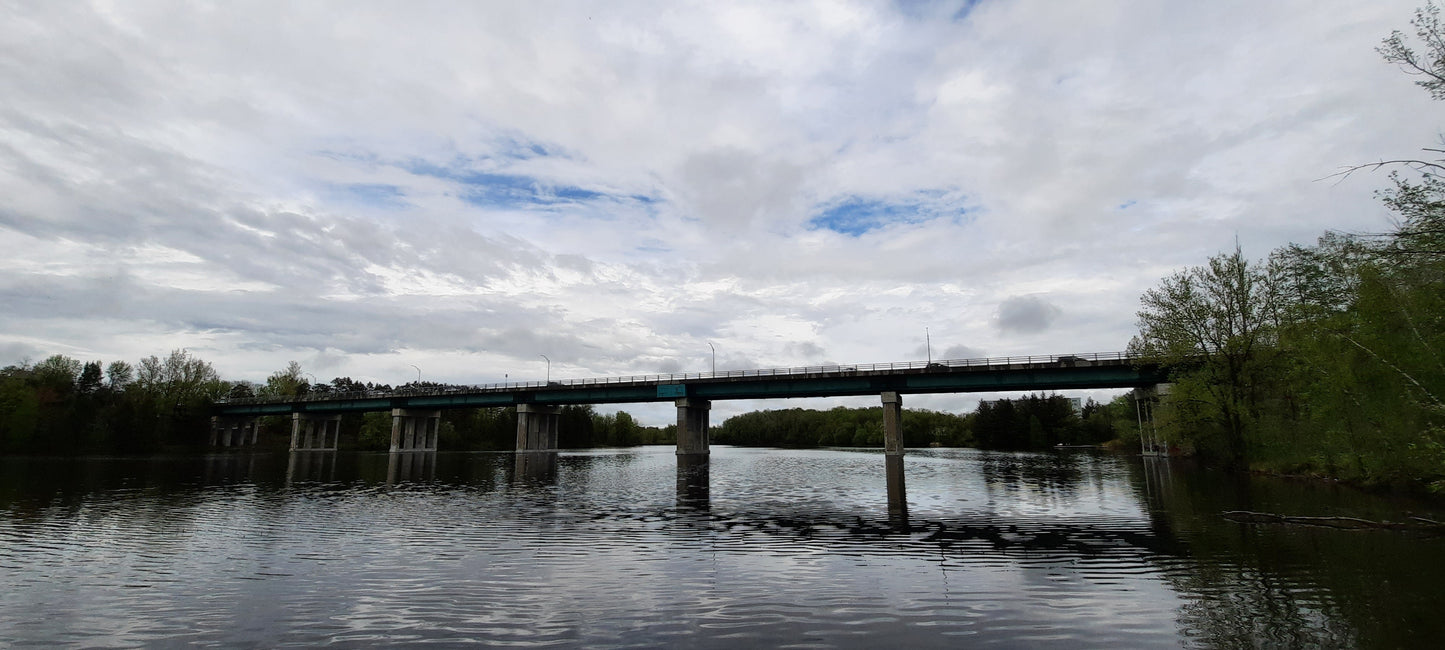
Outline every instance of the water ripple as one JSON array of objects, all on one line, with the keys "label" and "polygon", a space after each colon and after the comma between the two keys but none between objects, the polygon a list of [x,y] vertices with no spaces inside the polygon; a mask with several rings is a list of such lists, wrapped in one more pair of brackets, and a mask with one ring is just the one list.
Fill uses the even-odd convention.
[{"label": "water ripple", "polygon": [[[1218,645],[1243,637],[1265,645],[1361,638],[1335,615],[1341,598],[1317,580],[1308,561],[1281,551],[1268,565],[1248,555],[1219,555],[1203,565],[1196,546],[1227,544],[1210,532],[1193,534],[1198,519],[1161,520],[1153,479],[1118,459],[942,451],[909,456],[906,511],[891,511],[880,455],[834,451],[718,450],[706,471],[705,490],[689,487],[669,450],[564,454],[541,476],[518,476],[510,455],[444,455],[415,462],[416,473],[396,479],[385,455],[312,455],[301,463],[263,454],[170,461],[141,468],[116,460],[135,476],[96,487],[54,486],[0,499],[0,640],[44,646],[462,644],[613,647],[778,645],[791,647],[950,646],[962,643],[1068,647]],[[1271,543],[1294,543],[1287,535],[1266,538]]]}]

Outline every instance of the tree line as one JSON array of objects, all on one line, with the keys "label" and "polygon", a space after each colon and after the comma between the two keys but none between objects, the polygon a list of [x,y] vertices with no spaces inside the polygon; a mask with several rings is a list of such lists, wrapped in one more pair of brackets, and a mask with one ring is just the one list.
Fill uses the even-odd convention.
[{"label": "tree line", "polygon": [[[1156,411],[1162,433],[1175,447],[1224,465],[1274,471],[1317,474],[1369,483],[1424,486],[1445,491],[1445,252],[1445,159],[1382,161],[1343,172],[1394,167],[1380,198],[1396,219],[1393,229],[1380,233],[1325,232],[1313,245],[1289,245],[1272,251],[1263,261],[1249,261],[1238,247],[1169,277],[1144,294],[1131,351],[1175,368],[1176,385]],[[1378,49],[1387,61],[1401,65],[1437,100],[1445,99],[1445,35],[1436,5],[1429,3],[1411,21],[1427,51],[1416,53],[1397,31]],[[1445,153],[1438,145],[1425,152]]]},{"label": "tree line", "polygon": [[211,404],[230,389],[230,384],[220,379],[211,365],[180,349],[163,358],[149,356],[134,365],[119,360],[105,365],[98,361],[83,362],[58,354],[33,365],[19,364],[0,369],[0,453],[150,452],[169,445],[197,445],[196,431],[208,431]]},{"label": "tree line", "polygon": [[[0,453],[18,454],[151,453],[167,449],[201,449],[210,443],[210,419],[215,402],[223,398],[260,397],[287,397],[338,392],[393,390],[391,386],[337,377],[326,383],[311,382],[299,363],[293,361],[260,384],[222,380],[210,364],[182,348],[163,358],[151,355],[133,365],[127,362],[84,362],[57,354],[35,364],[22,363],[0,368]],[[558,444],[566,448],[670,443],[675,440],[674,428],[643,427],[627,412],[599,415],[591,405],[562,407]],[[448,450],[512,450],[516,443],[516,408],[473,408],[443,411],[439,443]],[[392,422],[389,411],[342,416],[342,445],[365,450],[389,450]],[[291,423],[289,416],[261,417],[262,444],[274,447],[289,446]],[[409,383],[397,388],[445,388],[441,383]]]},{"label": "tree line", "polygon": [[[221,379],[211,364],[183,349],[162,357],[150,356],[133,365],[126,362],[83,362],[58,354],[35,364],[20,363],[0,369],[0,453],[78,454],[83,453],[150,453],[167,449],[200,449],[209,444],[211,409],[218,399],[244,397],[291,397],[331,392],[390,391],[392,386],[337,377],[326,383],[308,381],[309,375],[294,360],[259,384]],[[1116,423],[1127,420],[1132,406],[1088,404],[1077,414],[1067,399],[1058,396],[1034,395],[985,403],[975,413],[959,414],[907,409],[902,420],[903,441],[907,447],[970,446],[991,449],[1043,449],[1059,444],[1098,444],[1111,438]],[[882,408],[837,408],[826,411],[795,409],[759,411],[731,417],[710,432],[714,443],[750,446],[810,447],[815,446],[882,447],[884,442]],[[562,407],[559,417],[559,447],[578,448],[676,443],[676,426],[646,427],[625,411],[602,415],[590,405]],[[448,450],[512,450],[516,443],[517,409],[500,407],[442,410],[438,444]],[[342,447],[364,450],[385,450],[390,448],[392,421],[390,412],[349,413],[341,416]],[[288,446],[292,423],[287,416],[261,417],[262,446]],[[409,383],[396,388],[444,388],[444,384]]]},{"label": "tree line", "polygon": [[[976,412],[960,414],[906,408],[900,421],[902,442],[905,447],[972,447],[1002,450],[1041,450],[1063,445],[1098,445],[1115,439],[1118,430],[1130,431],[1128,422],[1134,418],[1132,396],[1124,395],[1107,405],[1088,400],[1077,413],[1071,401],[1063,396],[1037,394],[1018,398],[981,402]],[[811,447],[820,446],[853,447],[880,447],[884,446],[883,407],[853,408],[839,407],[824,411],[804,409],[763,410],[730,417],[711,432],[713,443],[749,446]]]}]

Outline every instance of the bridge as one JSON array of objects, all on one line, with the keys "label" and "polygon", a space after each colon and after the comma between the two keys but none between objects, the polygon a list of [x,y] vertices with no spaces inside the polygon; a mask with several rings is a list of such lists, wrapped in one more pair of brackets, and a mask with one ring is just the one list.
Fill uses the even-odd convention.
[{"label": "bridge", "polygon": [[1166,382],[1166,372],[1159,367],[1118,352],[781,368],[753,370],[589,378],[416,389],[309,394],[302,396],[223,399],[216,405],[211,441],[229,444],[234,435],[256,441],[258,416],[292,416],[292,450],[335,449],[339,438],[341,413],[391,411],[393,418],[391,451],[435,451],[442,409],[516,406],[518,413],[516,452],[556,451],[558,416],[563,405],[629,403],[671,401],[677,406],[677,455],[683,456],[708,454],[709,409],[713,400],[879,395],[884,408],[885,450],[888,455],[902,455],[901,426],[902,395],[911,394],[1147,387]]}]

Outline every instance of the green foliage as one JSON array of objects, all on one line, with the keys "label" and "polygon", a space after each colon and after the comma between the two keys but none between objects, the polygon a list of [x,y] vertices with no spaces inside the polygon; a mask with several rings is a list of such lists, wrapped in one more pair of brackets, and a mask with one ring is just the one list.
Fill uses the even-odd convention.
[{"label": "green foliage", "polygon": [[647,435],[645,430],[628,412],[620,411],[614,414],[609,415],[591,414],[592,430],[596,433],[592,443],[596,446],[631,446],[652,443],[656,437]]},{"label": "green foliage", "polygon": [[1129,345],[1131,353],[1168,367],[1191,369],[1180,380],[1181,401],[1188,400],[1188,406],[1179,412],[1185,423],[1211,433],[1206,449],[1219,459],[1234,464],[1244,463],[1246,452],[1245,429],[1259,414],[1260,393],[1275,357],[1268,352],[1275,341],[1278,310],[1276,283],[1257,265],[1249,263],[1238,247],[1231,253],[1213,256],[1205,266],[1193,267],[1163,280],[1158,288],[1148,290],[1141,299],[1143,307],[1138,314],[1140,333]]},{"label": "green foliage", "polygon": [[[1248,269],[1237,252],[1212,259],[1210,265],[1176,275],[1144,295],[1139,336],[1130,349],[1176,365],[1174,391],[1155,412],[1168,439],[1201,452],[1271,470],[1329,475],[1366,483],[1425,486],[1445,491],[1445,255],[1445,160],[1398,160],[1364,167],[1398,166],[1381,200],[1397,215],[1398,225],[1392,232],[1373,235],[1326,234],[1313,246],[1290,245],[1272,253],[1266,272]],[[1436,5],[1428,3],[1411,20],[1424,51],[1416,52],[1402,33],[1394,32],[1379,49],[1387,61],[1400,65],[1437,99],[1445,99],[1445,35]],[[1204,359],[1197,367],[1179,362],[1191,353]],[[1198,291],[1213,284],[1223,291]]]},{"label": "green foliage", "polygon": [[361,426],[358,437],[358,449],[369,451],[386,451],[390,449],[390,444],[393,419],[390,412],[368,412],[363,414]]},{"label": "green foliage", "polygon": [[1098,444],[1112,438],[1112,427],[1102,421],[1103,415],[1097,415],[1092,430],[1074,411],[1070,400],[1061,396],[1030,395],[1017,400],[1003,399],[980,403],[972,421],[974,439],[979,448],[1007,450],[1041,450],[1060,445]]},{"label": "green foliage", "polygon": [[[807,447],[824,446],[863,447],[882,447],[884,443],[883,413],[881,406],[869,408],[836,407],[827,411],[796,409],[758,411],[730,417],[712,431],[713,443],[747,446]],[[972,442],[966,418],[951,414],[920,410],[905,410],[901,423],[904,446],[927,447],[936,444],[943,446],[957,446]]]},{"label": "green foliage", "polygon": [[[514,449],[516,444],[517,413],[515,408],[475,408],[442,411],[443,423],[451,425],[457,433],[458,449],[471,450],[505,451]],[[388,417],[388,437],[390,425]]]},{"label": "green foliage", "polygon": [[1441,26],[1438,7],[1428,1],[1425,6],[1417,9],[1411,24],[1415,27],[1417,39],[1427,48],[1422,52],[1417,52],[1409,45],[1407,36],[1396,29],[1377,50],[1387,61],[1399,65],[1406,74],[1423,77],[1416,83],[1427,90],[1435,100],[1445,99],[1445,37],[1445,29]]},{"label": "green foliage", "polygon": [[305,373],[299,363],[295,361],[290,361],[285,369],[276,372],[268,377],[265,384],[256,390],[259,395],[271,397],[291,397],[303,395],[308,393],[310,386],[305,377]]},{"label": "green foliage", "polygon": [[209,364],[180,349],[163,359],[153,356],[141,360],[138,371],[126,362],[113,362],[105,367],[98,361],[85,363],[57,354],[33,366],[11,366],[0,371],[0,453],[75,453],[98,451],[133,453],[153,451],[164,445],[203,445],[212,401],[228,389]]}]

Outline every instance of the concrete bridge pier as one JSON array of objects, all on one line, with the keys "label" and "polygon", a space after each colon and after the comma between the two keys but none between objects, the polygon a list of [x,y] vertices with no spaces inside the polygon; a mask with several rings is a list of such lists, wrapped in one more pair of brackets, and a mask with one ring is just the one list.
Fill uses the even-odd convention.
[{"label": "concrete bridge pier", "polygon": [[885,454],[892,456],[902,456],[904,452],[901,429],[902,400],[900,393],[890,391],[881,393],[881,398],[883,409]]},{"label": "concrete bridge pier", "polygon": [[560,412],[561,408],[556,406],[533,404],[518,404],[517,409],[517,427],[516,452],[549,452],[556,451],[558,447]]},{"label": "concrete bridge pier", "polygon": [[682,398],[675,401],[677,412],[677,448],[676,452],[677,456],[696,455],[708,455],[710,451],[709,421],[710,401],[697,398]]},{"label": "concrete bridge pier", "polygon": [[252,417],[220,416],[212,416],[211,421],[211,427],[210,446],[257,445],[259,434],[259,419]]},{"label": "concrete bridge pier", "polygon": [[441,410],[419,410],[398,408],[392,410],[393,422],[390,452],[437,451],[438,445]]},{"label": "concrete bridge pier", "polygon": [[341,425],[341,415],[313,415],[293,412],[293,421],[290,450],[336,450],[338,445]]}]

